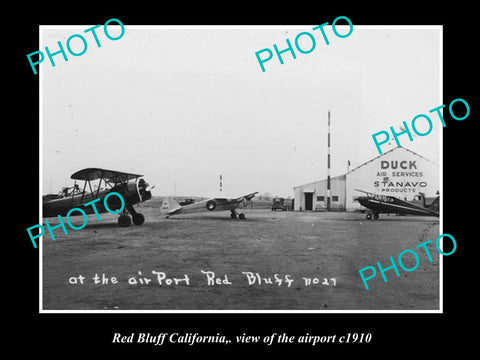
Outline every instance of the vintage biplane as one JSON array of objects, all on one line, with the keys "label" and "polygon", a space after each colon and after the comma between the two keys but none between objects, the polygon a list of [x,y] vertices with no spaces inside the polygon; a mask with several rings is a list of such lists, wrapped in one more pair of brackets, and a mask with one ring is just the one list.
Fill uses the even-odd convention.
[{"label": "vintage biplane", "polygon": [[237,212],[237,208],[246,201],[250,201],[258,192],[254,192],[246,195],[234,198],[219,197],[211,198],[192,204],[182,206],[172,197],[165,198],[162,204],[161,211],[166,214],[166,218],[177,214],[194,213],[212,211],[230,211],[231,218],[238,218],[242,220],[245,219],[245,214]]},{"label": "vintage biplane", "polygon": [[[97,168],[86,168],[72,174],[70,178],[74,180],[74,186],[70,188],[63,188],[59,194],[51,194],[43,196],[43,217],[65,216],[71,209],[77,207],[97,199],[102,200],[95,203],[95,207],[99,213],[107,212],[103,203],[103,198],[110,192],[117,192],[123,197],[125,204],[124,208],[121,212],[118,221],[119,225],[125,227],[129,226],[133,220],[134,225],[142,225],[145,219],[141,213],[136,212],[133,205],[151,199],[151,187],[145,181],[141,175]],[[113,210],[119,210],[122,206],[120,199],[111,196],[108,200],[108,207]],[[93,206],[86,206],[83,210],[88,214],[94,213]],[[83,182],[83,188],[80,188],[78,182]]]},{"label": "vintage biplane", "polygon": [[366,195],[357,198],[358,202],[363,206],[369,209],[369,211],[366,216],[367,220],[378,219],[380,213],[387,213],[407,215],[435,216],[439,218],[439,197],[438,195],[432,203],[427,205],[425,197],[423,193],[419,193],[413,201],[402,200],[396,197],[387,195],[380,195],[356,189],[354,190],[365,193]]}]

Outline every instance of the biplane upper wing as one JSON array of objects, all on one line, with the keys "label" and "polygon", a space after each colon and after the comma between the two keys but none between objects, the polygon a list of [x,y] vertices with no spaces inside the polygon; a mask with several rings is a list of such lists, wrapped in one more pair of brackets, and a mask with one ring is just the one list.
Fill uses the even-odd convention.
[{"label": "biplane upper wing", "polygon": [[136,174],[104,169],[98,168],[87,168],[80,170],[71,175],[71,179],[76,180],[90,181],[100,179],[104,179],[109,182],[118,183],[127,182],[130,180],[138,178],[144,176],[142,175]]}]

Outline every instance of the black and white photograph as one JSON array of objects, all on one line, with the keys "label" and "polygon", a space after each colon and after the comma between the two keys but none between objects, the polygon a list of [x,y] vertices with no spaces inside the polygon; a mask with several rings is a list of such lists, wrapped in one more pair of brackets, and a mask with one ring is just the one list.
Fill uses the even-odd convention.
[{"label": "black and white photograph", "polygon": [[36,4],[23,11],[22,30],[7,39],[15,68],[7,71],[22,91],[5,93],[21,99],[8,123],[16,128],[4,155],[17,164],[13,177],[4,165],[5,187],[16,222],[13,237],[6,237],[17,262],[3,277],[9,306],[6,345],[18,352],[27,347],[44,356],[134,356],[138,358],[245,354],[272,357],[289,353],[298,357],[347,356],[382,358],[398,351],[415,357],[440,355],[447,349],[464,352],[473,345],[474,330],[467,326],[475,308],[475,173],[476,99],[474,90],[474,11],[460,2],[422,9],[407,2],[399,4],[330,4],[222,4],[169,4],[94,5],[76,4],[77,10]]},{"label": "black and white photograph", "polygon": [[[89,27],[40,27],[41,48],[63,41],[77,55],[86,45],[72,34],[83,34],[89,45],[84,54],[64,60],[61,53],[54,56],[55,68],[47,62],[40,63],[42,212],[50,227],[44,226],[42,253],[41,309],[83,311],[369,311],[441,311],[441,254],[434,245],[441,232],[441,120],[433,109],[442,105],[442,28],[437,26],[352,26],[349,18],[339,18],[319,29],[315,25],[293,26],[128,26],[114,21],[95,30],[101,47],[87,36]],[[122,194],[124,204],[110,192]]]}]

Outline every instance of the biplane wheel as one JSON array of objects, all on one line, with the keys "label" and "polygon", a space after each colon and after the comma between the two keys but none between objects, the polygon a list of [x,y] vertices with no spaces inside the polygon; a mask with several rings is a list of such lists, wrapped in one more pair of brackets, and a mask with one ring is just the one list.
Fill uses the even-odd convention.
[{"label": "biplane wheel", "polygon": [[371,220],[372,218],[371,214],[369,212],[366,216],[367,221],[368,220]]},{"label": "biplane wheel", "polygon": [[241,213],[240,215],[239,213],[239,218],[240,220],[244,220],[245,218],[245,214]]},{"label": "biplane wheel", "polygon": [[126,215],[120,215],[118,219],[118,224],[122,227],[126,227],[130,226],[131,222],[131,220],[130,216]]},{"label": "biplane wheel", "polygon": [[374,221],[375,220],[378,220],[379,218],[379,214],[375,213],[373,216]]},{"label": "biplane wheel", "polygon": [[134,213],[136,214],[132,214],[132,220],[135,226],[136,225],[142,225],[144,223],[145,219],[143,215],[144,214],[138,213]]}]

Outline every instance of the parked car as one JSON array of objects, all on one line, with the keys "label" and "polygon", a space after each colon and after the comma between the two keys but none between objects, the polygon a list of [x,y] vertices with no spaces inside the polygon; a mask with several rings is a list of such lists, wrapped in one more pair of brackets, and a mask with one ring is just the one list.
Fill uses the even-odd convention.
[{"label": "parked car", "polygon": [[273,200],[272,207],[272,211],[280,209],[280,210],[285,211],[287,210],[287,206],[285,204],[285,199],[283,198],[274,198]]}]

